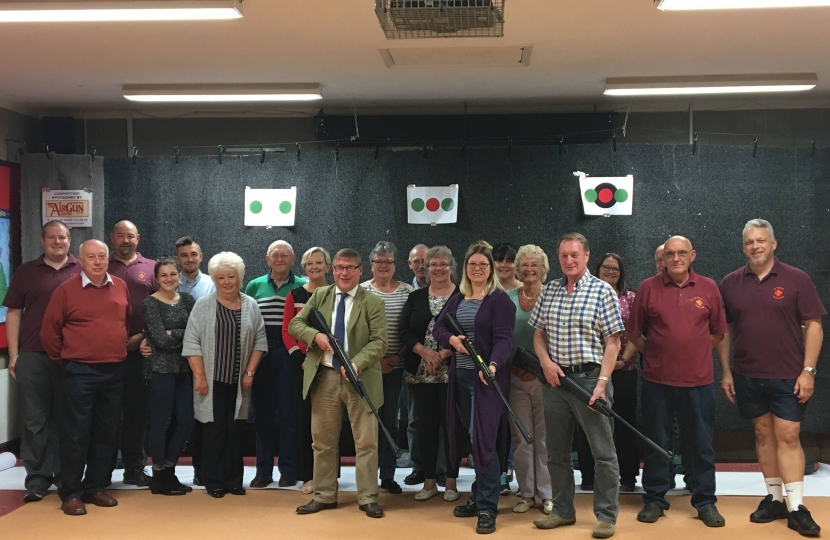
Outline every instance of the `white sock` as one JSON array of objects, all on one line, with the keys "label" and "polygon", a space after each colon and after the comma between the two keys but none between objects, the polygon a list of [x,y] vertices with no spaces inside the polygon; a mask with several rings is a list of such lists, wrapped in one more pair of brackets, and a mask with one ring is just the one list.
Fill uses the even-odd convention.
[{"label": "white sock", "polygon": [[784,484],[787,499],[788,509],[791,512],[797,511],[800,504],[802,504],[803,496],[803,481],[798,482],[793,482]]},{"label": "white sock", "polygon": [[765,481],[767,488],[769,494],[772,495],[773,501],[783,502],[783,483],[782,478],[778,477],[774,478],[765,478]]}]

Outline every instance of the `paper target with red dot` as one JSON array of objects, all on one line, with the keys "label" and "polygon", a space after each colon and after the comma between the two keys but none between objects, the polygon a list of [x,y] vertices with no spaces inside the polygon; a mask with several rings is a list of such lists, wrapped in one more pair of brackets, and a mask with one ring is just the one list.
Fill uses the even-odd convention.
[{"label": "paper target with red dot", "polygon": [[626,177],[607,177],[603,178],[599,177],[595,178],[581,175],[579,180],[584,212],[587,215],[631,215],[633,208],[633,174]]},{"label": "paper target with red dot", "polygon": [[457,223],[458,191],[458,185],[430,187],[407,186],[408,219],[409,224],[434,224]]}]

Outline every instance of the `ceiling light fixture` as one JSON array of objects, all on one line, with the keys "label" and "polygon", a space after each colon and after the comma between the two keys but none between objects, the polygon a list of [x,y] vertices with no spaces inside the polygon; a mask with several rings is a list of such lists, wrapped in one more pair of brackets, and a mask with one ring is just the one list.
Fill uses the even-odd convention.
[{"label": "ceiling light fixture", "polygon": [[797,74],[740,75],[691,76],[614,78],[606,79],[605,95],[617,96],[694,95],[781,92],[806,91],[815,87],[818,81],[814,73],[799,73]]},{"label": "ceiling light fixture", "polygon": [[282,84],[178,84],[156,85],[123,85],[123,94],[126,99],[139,102],[255,102],[278,101],[311,101],[321,99],[320,85],[315,83],[284,83]]},{"label": "ceiling light fixture", "polygon": [[33,0],[25,2],[5,0],[0,0],[0,22],[89,22],[112,21],[153,21],[176,20],[213,20],[242,18],[241,0],[98,0],[76,1]]},{"label": "ceiling light fixture", "polygon": [[658,9],[666,11],[673,10],[693,10],[738,9],[783,8],[812,7],[823,7],[830,6],[830,0],[659,0]]}]

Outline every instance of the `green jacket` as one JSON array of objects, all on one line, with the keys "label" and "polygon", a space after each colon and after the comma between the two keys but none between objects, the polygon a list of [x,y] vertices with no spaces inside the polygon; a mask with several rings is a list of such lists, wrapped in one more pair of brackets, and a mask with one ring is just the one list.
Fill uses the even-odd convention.
[{"label": "green jacket", "polygon": [[[388,325],[383,299],[361,287],[357,287],[346,330],[348,346],[346,353],[350,359],[358,368],[358,373],[363,382],[368,395],[377,409],[383,405],[383,383],[379,361],[386,354]],[[317,331],[308,324],[307,320],[310,309],[316,307],[323,316],[330,329],[335,297],[338,291],[335,284],[317,288],[303,308],[290,322],[288,331],[291,336],[308,345],[308,352],[304,364],[303,397],[307,397],[311,385],[323,359],[323,352],[313,341]],[[364,401],[364,407],[369,410],[368,404]]]}]

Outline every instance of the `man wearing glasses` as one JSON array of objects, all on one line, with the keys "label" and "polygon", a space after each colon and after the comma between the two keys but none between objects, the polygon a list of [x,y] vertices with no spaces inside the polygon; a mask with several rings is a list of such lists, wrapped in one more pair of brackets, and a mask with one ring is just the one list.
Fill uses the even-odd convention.
[{"label": "man wearing glasses", "polygon": [[282,340],[282,324],[286,296],[291,291],[308,283],[305,279],[295,276],[291,269],[295,261],[295,255],[292,246],[283,240],[277,240],[270,245],[266,254],[266,260],[270,271],[248,283],[245,293],[255,299],[264,318],[269,350],[263,357],[255,375],[252,388],[252,398],[255,409],[256,443],[256,476],[250,483],[250,488],[264,488],[273,482],[274,453],[273,427],[276,415],[279,419],[280,446],[279,453],[280,488],[294,486],[297,482],[295,463],[295,430],[292,415],[291,358]]},{"label": "man wearing glasses", "polygon": [[[642,403],[643,423],[652,439],[664,448],[670,449],[673,435],[672,420],[676,413],[691,454],[693,481],[691,503],[697,510],[699,518],[709,527],[722,527],[726,522],[715,507],[715,459],[713,447],[715,416],[714,376],[712,349],[723,339],[726,328],[722,299],[716,283],[710,279],[696,274],[690,267],[697,255],[688,239],[674,235],[665,244],[663,255],[665,268],[663,272],[644,281],[638,289],[627,327],[629,340],[644,353],[643,362]],[[665,496],[670,487],[669,465],[653,450],[646,456],[643,469],[644,507],[637,516],[638,522],[653,523],[670,507]]]},{"label": "man wearing glasses", "polygon": [[311,427],[314,455],[314,497],[310,502],[297,508],[297,514],[311,514],[337,507],[337,475],[339,454],[338,445],[344,407],[350,420],[356,451],[356,478],[359,508],[369,517],[380,518],[384,514],[378,502],[378,424],[367,403],[361,399],[348,380],[326,337],[307,323],[311,308],[318,309],[350,359],[374,405],[379,408],[383,405],[383,382],[379,363],[387,350],[388,326],[383,300],[359,286],[362,269],[361,257],[357,251],[346,247],[336,254],[333,261],[334,285],[317,288],[301,312],[291,319],[288,329],[290,335],[309,346],[304,366],[303,397],[310,397],[312,405]]}]

